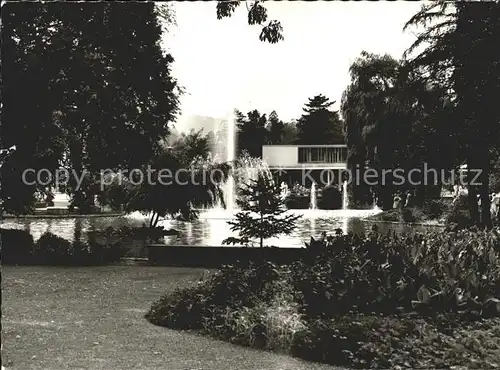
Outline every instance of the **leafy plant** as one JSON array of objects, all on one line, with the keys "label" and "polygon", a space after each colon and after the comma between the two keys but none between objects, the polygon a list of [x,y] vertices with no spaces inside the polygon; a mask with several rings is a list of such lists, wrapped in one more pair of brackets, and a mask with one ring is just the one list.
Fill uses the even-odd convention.
[{"label": "leafy plant", "polygon": [[365,237],[350,235],[341,235],[320,240],[311,239],[311,243],[307,244],[307,259],[294,265],[294,283],[302,304],[302,312],[307,318],[322,317],[335,317],[342,314],[379,312],[390,313],[416,309],[423,314],[434,314],[438,312],[467,312],[479,315],[488,316],[500,314],[500,306],[498,300],[500,296],[500,236],[497,230],[488,232],[465,230],[457,233],[436,233],[405,235],[380,235],[374,232]]},{"label": "leafy plant", "polygon": [[48,232],[46,232],[38,239],[34,246],[34,256],[36,263],[56,265],[67,263],[70,259],[72,252],[72,246],[70,241]]}]

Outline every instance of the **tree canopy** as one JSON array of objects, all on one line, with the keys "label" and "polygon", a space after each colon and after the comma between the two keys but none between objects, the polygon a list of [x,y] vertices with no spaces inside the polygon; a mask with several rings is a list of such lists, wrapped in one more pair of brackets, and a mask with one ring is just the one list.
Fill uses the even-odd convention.
[{"label": "tree canopy", "polygon": [[[18,144],[18,150],[2,173],[4,183],[2,194],[6,208],[14,212],[27,212],[32,201],[35,187],[23,185],[21,173],[27,168],[55,170],[61,165],[78,173],[95,173],[103,168],[134,168],[145,163],[160,151],[159,141],[169,133],[169,124],[177,117],[179,93],[176,80],[171,75],[172,56],[161,49],[159,45],[162,29],[158,17],[158,10],[153,3],[96,3],[92,4],[59,2],[43,3],[24,2],[20,3],[7,3],[2,6],[3,20],[2,35],[3,101],[1,134],[4,145]],[[70,188],[76,201],[93,196],[84,193],[85,189],[76,190],[73,183]]]},{"label": "tree canopy", "polygon": [[330,101],[326,96],[320,94],[308,99],[304,109],[304,113],[298,121],[297,126],[298,131],[297,136],[297,142],[300,144],[344,144],[343,124],[337,111],[332,111],[331,107],[335,102]]}]

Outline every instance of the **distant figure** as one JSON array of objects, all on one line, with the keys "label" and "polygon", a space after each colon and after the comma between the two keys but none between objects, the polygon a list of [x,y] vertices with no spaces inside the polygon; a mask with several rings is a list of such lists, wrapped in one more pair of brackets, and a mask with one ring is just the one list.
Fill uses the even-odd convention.
[{"label": "distant figure", "polygon": [[459,186],[455,184],[453,187],[453,198],[455,199],[459,196],[459,192],[460,190]]},{"label": "distant figure", "polygon": [[491,203],[490,211],[491,211],[492,218],[497,219],[500,221],[500,192],[498,193],[493,195]]},{"label": "distant figure", "polygon": [[398,193],[395,194],[393,201],[393,208],[396,209],[401,208],[401,204],[402,200]]},{"label": "distant figure", "polygon": [[411,200],[412,196],[411,192],[408,192],[406,196],[406,199],[404,207],[410,207],[411,203]]}]

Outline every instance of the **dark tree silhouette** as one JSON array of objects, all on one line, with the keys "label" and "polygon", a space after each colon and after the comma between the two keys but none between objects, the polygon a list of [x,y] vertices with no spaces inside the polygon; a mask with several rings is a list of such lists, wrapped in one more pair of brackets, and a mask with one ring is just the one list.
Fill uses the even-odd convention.
[{"label": "dark tree silhouette", "polygon": [[266,128],[267,120],[266,115],[261,113],[257,110],[249,111],[246,116],[236,109],[235,113],[236,117],[237,139],[237,149],[240,154],[245,150],[252,157],[262,157],[262,146],[268,142],[268,132]]},{"label": "dark tree silhouette", "polygon": [[[458,158],[456,144],[455,132],[450,116],[451,109],[443,88],[426,84],[420,77],[419,71],[408,70],[405,65],[387,55],[375,55],[364,52],[350,67],[351,83],[343,93],[341,108],[346,130],[346,140],[348,147],[348,165],[351,170],[358,168],[361,172],[366,165],[379,171],[401,169],[407,173],[414,168],[422,169],[424,162],[429,169],[450,170]],[[417,203],[421,203],[426,197],[439,197],[441,183],[425,185],[424,178],[433,181],[433,177],[423,178],[422,173],[412,174],[412,181],[420,182],[420,186],[414,186],[406,182],[399,185],[400,190],[417,189]],[[367,203],[372,201],[370,192],[366,184],[353,184],[350,190],[352,203]],[[390,177],[385,184],[374,189],[377,196],[387,207],[391,207],[394,188]]]},{"label": "dark tree silhouette", "polygon": [[320,94],[310,99],[303,109],[304,113],[297,123],[298,134],[297,141],[300,144],[344,144],[343,124],[339,117],[338,111],[334,111],[330,110],[331,106],[336,102],[331,102],[328,98]]},{"label": "dark tree silhouette", "polygon": [[[498,47],[500,27],[500,4],[496,2],[470,2],[450,3],[443,1],[436,1],[422,7],[421,11],[407,22],[406,27],[417,25],[425,25],[425,30],[419,33],[417,40],[408,51],[408,56],[420,46],[427,44],[426,48],[417,55],[410,58],[411,64],[415,67],[425,68],[428,80],[448,87],[449,91],[456,103],[455,115],[454,119],[465,143],[465,151],[469,169],[479,170],[481,174],[479,181],[481,185],[469,184],[469,210],[471,218],[478,226],[491,226],[489,190],[488,182],[491,163],[491,154],[499,144],[500,130],[500,114],[497,97],[500,92],[500,51]],[[479,192],[481,199],[481,214],[479,213],[476,196]],[[476,174],[469,170],[470,181]]]},{"label": "dark tree silhouette", "polygon": [[285,132],[285,126],[284,122],[280,120],[276,112],[272,111],[269,116],[267,126],[269,132],[268,137],[268,143],[273,144],[282,144],[284,140]]},{"label": "dark tree silhouette", "polygon": [[[143,165],[160,151],[160,139],[165,138],[178,110],[178,91],[176,81],[171,77],[170,66],[173,60],[172,56],[162,51],[159,45],[162,30],[158,17],[158,9],[153,3],[95,3],[90,5],[82,3],[23,3],[6,3],[2,6],[3,36],[2,54],[3,84],[2,137],[6,144],[17,143],[19,148],[10,165],[4,168],[4,187],[2,195],[7,207],[14,212],[27,212],[32,204],[35,187],[23,184],[21,175],[25,168],[56,170],[61,164],[79,174],[87,171],[90,185],[77,191],[74,182],[68,187],[73,196],[73,203],[83,210],[93,200],[95,175],[103,168],[133,168]],[[163,25],[166,18],[162,13]]]}]

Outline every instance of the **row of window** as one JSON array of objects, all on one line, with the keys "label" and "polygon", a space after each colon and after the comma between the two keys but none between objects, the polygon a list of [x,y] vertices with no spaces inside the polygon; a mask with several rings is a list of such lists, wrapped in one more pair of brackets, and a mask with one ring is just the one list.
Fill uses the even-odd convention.
[{"label": "row of window", "polygon": [[302,148],[298,147],[298,163],[345,163],[347,160],[347,148],[321,147],[316,147],[312,148],[308,147]]}]

